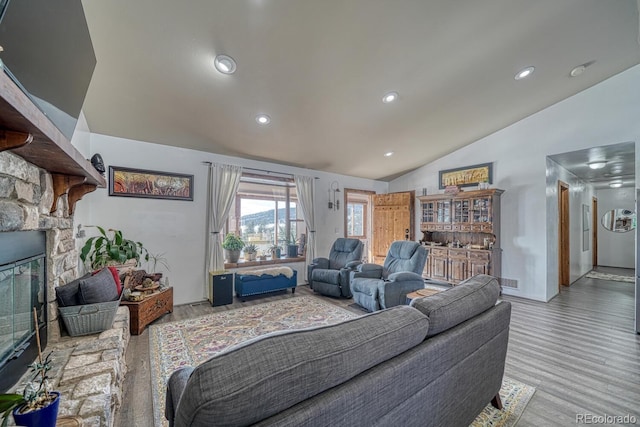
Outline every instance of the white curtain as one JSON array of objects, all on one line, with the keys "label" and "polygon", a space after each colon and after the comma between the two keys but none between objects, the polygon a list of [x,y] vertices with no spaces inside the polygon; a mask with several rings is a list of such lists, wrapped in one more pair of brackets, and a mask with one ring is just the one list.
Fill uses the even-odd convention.
[{"label": "white curtain", "polygon": [[307,242],[306,259],[306,264],[311,264],[315,256],[316,251],[315,244],[316,246],[314,204],[314,183],[315,179],[313,177],[296,175],[294,178],[297,191],[298,203],[301,209],[309,234]]},{"label": "white curtain", "polygon": [[208,196],[207,205],[207,229],[205,271],[205,299],[208,295],[208,277],[209,271],[218,271],[224,269],[224,258],[222,244],[223,239],[221,233],[229,214],[234,199],[236,195],[242,173],[242,167],[238,166],[217,164],[210,164],[209,169]]}]

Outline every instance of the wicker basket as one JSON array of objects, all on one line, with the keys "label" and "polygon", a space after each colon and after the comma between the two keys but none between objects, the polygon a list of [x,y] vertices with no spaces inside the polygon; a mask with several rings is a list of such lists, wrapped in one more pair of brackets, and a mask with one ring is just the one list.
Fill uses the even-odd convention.
[{"label": "wicker basket", "polygon": [[69,335],[73,337],[98,333],[111,328],[118,308],[120,304],[121,295],[119,299],[113,301],[100,303],[63,307],[58,308]]}]

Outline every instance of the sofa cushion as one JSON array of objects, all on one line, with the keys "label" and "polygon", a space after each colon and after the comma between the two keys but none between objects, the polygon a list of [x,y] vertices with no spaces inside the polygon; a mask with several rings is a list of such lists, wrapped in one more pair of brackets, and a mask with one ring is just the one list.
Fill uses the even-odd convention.
[{"label": "sofa cushion", "polygon": [[253,339],[219,354],[208,360],[194,370],[181,397],[176,416],[176,425],[218,426],[225,425],[249,425],[280,412],[328,389],[345,382],[366,370],[423,342],[428,329],[428,319],[420,312],[407,306],[400,306],[359,317],[335,325],[299,330],[277,332]]},{"label": "sofa cushion", "polygon": [[79,287],[80,281],[90,276],[90,274],[86,274],[86,275],[73,281],[69,283],[55,288],[56,295],[56,299],[59,306],[63,307],[79,305],[81,304],[80,300]]},{"label": "sofa cushion", "polygon": [[484,275],[477,275],[448,290],[423,298],[414,299],[410,304],[429,318],[429,327],[428,336],[432,336],[455,326],[485,311],[495,305],[500,294],[500,286],[495,277]]},{"label": "sofa cushion", "polygon": [[94,275],[80,280],[79,285],[79,296],[80,304],[92,304],[117,300],[119,296],[113,276],[109,269],[104,268]]}]

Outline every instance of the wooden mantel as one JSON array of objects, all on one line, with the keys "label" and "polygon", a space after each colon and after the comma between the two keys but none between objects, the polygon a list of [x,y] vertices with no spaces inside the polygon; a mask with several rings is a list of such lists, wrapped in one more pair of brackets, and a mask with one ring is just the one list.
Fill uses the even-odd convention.
[{"label": "wooden mantel", "polygon": [[89,160],[85,159],[81,154],[61,132],[13,81],[0,68],[0,151],[9,150],[29,162],[48,171],[52,174],[54,189],[54,201],[50,212],[56,211],[57,199],[64,194],[68,195],[69,214],[73,213],[77,201],[97,187],[106,187],[106,180],[95,169]]},{"label": "wooden mantel", "polygon": [[70,176],[83,177],[82,186],[106,187],[106,180],[94,168],[46,116],[0,68],[0,151],[9,150],[27,161],[52,173]]}]

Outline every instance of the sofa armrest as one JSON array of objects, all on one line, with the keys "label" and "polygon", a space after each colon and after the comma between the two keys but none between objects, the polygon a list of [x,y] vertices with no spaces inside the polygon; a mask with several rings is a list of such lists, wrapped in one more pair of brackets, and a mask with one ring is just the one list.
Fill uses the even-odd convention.
[{"label": "sofa armrest", "polygon": [[170,377],[167,383],[165,410],[165,417],[169,422],[169,427],[173,427],[177,407],[188,380],[191,374],[195,368],[191,367],[183,367],[173,372]]},{"label": "sofa armrest", "polygon": [[404,271],[402,272],[393,273],[388,276],[387,281],[391,282],[414,281],[422,281],[424,280],[421,275],[413,272]]}]

